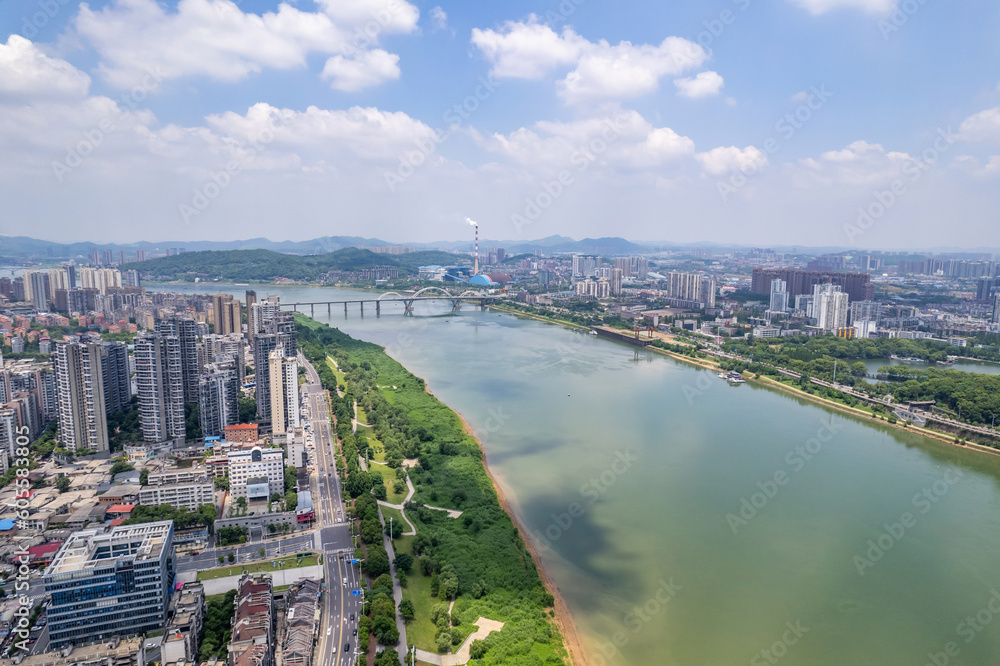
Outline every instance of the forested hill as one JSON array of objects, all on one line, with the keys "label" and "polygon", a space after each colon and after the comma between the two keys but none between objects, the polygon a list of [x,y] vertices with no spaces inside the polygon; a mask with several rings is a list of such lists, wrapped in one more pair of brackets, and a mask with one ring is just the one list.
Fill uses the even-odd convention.
[{"label": "forested hill", "polygon": [[206,279],[232,281],[256,281],[283,278],[298,280],[313,280],[323,273],[334,270],[353,271],[380,266],[396,267],[404,274],[416,274],[420,265],[459,265],[469,263],[465,256],[436,251],[424,251],[397,255],[379,254],[359,248],[345,248],[328,254],[297,256],[266,250],[242,250],[190,252],[122,265],[123,270],[135,269],[143,273],[150,273],[158,278],[185,280]]}]

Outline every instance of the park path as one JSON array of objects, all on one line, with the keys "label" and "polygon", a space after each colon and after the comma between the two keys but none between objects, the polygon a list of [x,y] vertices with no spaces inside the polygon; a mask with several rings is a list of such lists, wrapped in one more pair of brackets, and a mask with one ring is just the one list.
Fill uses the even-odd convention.
[{"label": "park path", "polygon": [[458,651],[452,654],[440,655],[416,648],[416,656],[418,660],[437,666],[462,666],[470,661],[470,649],[473,641],[485,639],[492,631],[499,631],[504,627],[504,622],[494,621],[481,617],[473,624],[479,628],[464,641]]},{"label": "park path", "polygon": [[409,527],[409,531],[403,533],[403,536],[416,536],[416,528],[406,515],[404,508],[405,504],[410,500],[415,492],[415,489],[408,475],[405,480],[409,491],[403,501],[399,504],[392,504],[382,500],[377,500],[378,505],[399,510],[404,519]]}]

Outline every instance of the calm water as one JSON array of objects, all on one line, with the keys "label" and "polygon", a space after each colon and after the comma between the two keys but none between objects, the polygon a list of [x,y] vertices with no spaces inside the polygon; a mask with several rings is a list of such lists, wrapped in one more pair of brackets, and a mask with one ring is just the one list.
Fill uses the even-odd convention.
[{"label": "calm water", "polygon": [[[1000,364],[985,362],[980,362],[958,359],[951,365],[946,366],[933,363],[907,363],[893,359],[861,359],[868,369],[869,373],[876,373],[880,367],[890,365],[906,365],[915,369],[923,370],[929,368],[948,369],[987,374],[1000,375]],[[846,363],[853,363],[857,360],[850,360]]]},{"label": "calm water", "polygon": [[[1000,581],[1000,458],[973,454],[839,415],[780,393],[749,386],[730,387],[709,372],[558,327],[467,308],[458,317],[440,316],[449,310],[418,304],[417,318],[334,313],[329,321],[352,335],[381,344],[480,431],[490,464],[520,519],[540,547],[543,561],[572,610],[591,664],[678,665],[710,664],[919,665],[950,648],[949,664],[996,664],[1000,653],[1000,618],[987,608]],[[256,288],[259,296],[278,292],[284,300],[322,300],[349,293],[323,289]],[[991,606],[1000,612],[1000,592]],[[327,321],[325,306],[316,318]]]}]

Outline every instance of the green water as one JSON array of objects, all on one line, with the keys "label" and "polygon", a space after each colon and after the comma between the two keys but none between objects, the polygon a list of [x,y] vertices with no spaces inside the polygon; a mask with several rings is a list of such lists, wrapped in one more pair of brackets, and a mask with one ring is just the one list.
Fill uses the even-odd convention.
[{"label": "green water", "polygon": [[[1000,618],[986,606],[1000,583],[1000,458],[972,453],[850,418],[780,393],[747,385],[731,387],[711,374],[653,354],[541,323],[467,309],[451,318],[445,309],[418,304],[416,318],[387,314],[379,319],[335,312],[329,321],[352,335],[381,344],[480,432],[490,465],[571,610],[591,664],[680,665],[707,664],[925,665],[933,652],[939,664],[995,664],[1000,662]],[[257,289],[259,296],[279,292],[284,300],[322,300],[346,293],[319,289]],[[880,540],[888,549],[868,567],[869,540]],[[743,498],[758,505],[755,516],[744,506],[745,524],[738,519]],[[316,317],[327,322],[325,306]],[[991,605],[1000,612],[1000,595]]]}]

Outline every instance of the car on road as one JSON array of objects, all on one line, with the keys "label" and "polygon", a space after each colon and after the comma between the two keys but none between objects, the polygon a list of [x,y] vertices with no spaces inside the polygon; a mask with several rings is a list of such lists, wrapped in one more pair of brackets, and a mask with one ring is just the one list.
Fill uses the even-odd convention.
[{"label": "car on road", "polygon": [[357,636],[357,628],[354,628],[353,631],[353,636]]},{"label": "car on road", "polygon": [[350,620],[353,621],[354,621],[355,617],[354,613],[352,612],[350,615]]},{"label": "car on road", "polygon": [[328,627],[327,632],[327,636],[330,636],[332,632],[332,627]]},{"label": "car on road", "polygon": [[191,556],[196,556],[200,554],[200,552],[198,551],[193,551],[188,554]]},{"label": "car on road", "polygon": [[344,652],[349,652],[350,650],[350,645],[349,643],[345,643],[343,648]]}]

